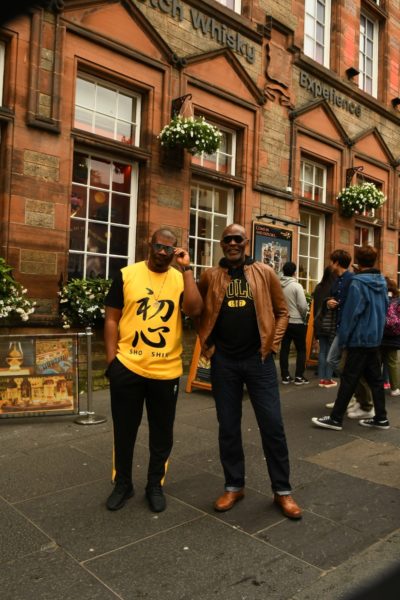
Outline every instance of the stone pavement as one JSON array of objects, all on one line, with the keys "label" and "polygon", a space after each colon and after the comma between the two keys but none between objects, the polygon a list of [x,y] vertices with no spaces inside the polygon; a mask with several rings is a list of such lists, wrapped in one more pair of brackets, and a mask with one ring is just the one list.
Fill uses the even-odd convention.
[{"label": "stone pavement", "polygon": [[147,463],[147,428],[144,422],[139,435],[134,460],[135,497],[121,510],[111,514],[103,504],[111,490],[110,477],[112,430],[107,391],[95,392],[95,411],[108,417],[106,424],[86,426],[76,424],[73,417],[0,420],[0,548],[1,552],[0,597],[4,600],[327,600],[345,598],[350,591],[387,570],[400,557],[400,399],[387,397],[387,406],[392,428],[387,431],[370,430],[347,418],[342,432],[312,428],[310,418],[328,413],[323,404],[335,398],[335,390],[321,390],[312,371],[309,386],[281,386],[282,405],[290,452],[295,498],[304,509],[304,519],[296,522],[285,519],[273,504],[258,432],[248,398],[244,399],[243,434],[247,464],[247,497],[229,513],[214,513],[211,502],[223,491],[223,479],[218,457],[217,430],[212,394],[201,390],[186,395],[182,381],[176,422],[175,443],[165,488],[168,504],[166,512],[156,515],[148,510],[144,497]]}]

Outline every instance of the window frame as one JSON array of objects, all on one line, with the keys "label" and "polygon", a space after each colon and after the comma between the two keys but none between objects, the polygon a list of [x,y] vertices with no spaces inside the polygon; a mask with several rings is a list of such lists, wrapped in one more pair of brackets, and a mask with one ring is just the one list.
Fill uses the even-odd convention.
[{"label": "window frame", "polygon": [[[323,24],[324,32],[324,43],[322,44],[323,52],[323,61],[319,61],[316,55],[317,42],[316,27],[319,22],[318,17],[317,5],[320,0],[306,0],[304,8],[304,39],[303,37],[304,54],[317,62],[327,68],[331,67],[330,66],[331,21],[331,13],[332,9],[331,0],[325,0],[325,20]],[[313,19],[314,28],[313,35],[307,33],[306,30],[307,14]],[[313,51],[312,56],[306,52],[306,37],[312,41]],[[307,11],[307,6],[311,1],[313,4],[313,13]]]},{"label": "window frame", "polygon": [[[376,99],[378,95],[378,71],[379,49],[380,25],[379,20],[366,11],[361,8],[360,16],[359,61],[359,73],[358,80],[359,88],[366,93],[371,95]],[[362,38],[367,41],[367,36],[362,34],[361,28],[362,24],[360,20],[365,19],[365,33],[367,22],[371,23],[373,27],[372,50],[372,57],[368,57],[362,50]],[[366,89],[366,84],[367,75],[364,69],[364,57],[371,59],[372,63],[371,92]]]},{"label": "window frame", "polygon": [[[217,127],[221,131],[231,135],[231,142],[232,154],[222,153],[219,149],[212,155],[206,155],[205,153],[201,153],[200,155],[192,157],[191,164],[194,165],[209,169],[223,175],[227,175],[236,176],[236,167],[237,145],[237,131],[220,125],[214,122],[208,121],[211,124]],[[225,172],[218,169],[219,160],[218,160],[221,155],[226,156],[231,156],[231,163],[230,170],[225,173]],[[205,156],[216,156],[216,168],[208,167],[209,166],[204,167]]]},{"label": "window frame", "polygon": [[[314,202],[317,204],[327,204],[327,194],[328,172],[328,167],[322,163],[319,163],[304,156],[300,157],[300,175],[299,179],[300,187],[300,193],[301,197],[308,201]],[[309,199],[304,194],[304,183],[310,183],[303,180],[304,170],[303,168],[306,164],[310,165],[313,169],[313,184],[312,190],[313,198]],[[315,180],[315,169],[321,169],[323,172],[323,187],[318,189],[322,189],[322,200],[315,200]]]},{"label": "window frame", "polygon": [[[70,230],[73,221],[84,222],[84,250],[68,249],[68,268],[67,270],[69,278],[69,258],[70,254],[83,255],[83,269],[82,278],[87,279],[87,260],[88,256],[99,256],[106,259],[106,267],[105,278],[109,278],[109,258],[121,258],[126,259],[126,265],[135,261],[136,236],[139,165],[136,161],[130,161],[126,159],[120,159],[106,152],[88,150],[77,147],[74,150],[73,157],[77,154],[82,154],[87,155],[90,159],[110,161],[109,169],[111,169],[115,163],[122,163],[131,167],[131,171],[129,201],[129,211],[128,224],[125,225],[113,222],[109,212],[107,220],[97,220],[89,217],[89,207],[90,191],[98,188],[90,184],[89,176],[86,183],[73,181],[73,170],[71,176],[71,196],[73,187],[80,187],[86,191],[86,212],[84,217],[70,216],[69,222]],[[106,225],[108,234],[112,226],[116,225],[122,229],[127,229],[128,233],[127,255],[118,255],[110,252],[110,241],[111,237],[107,235],[107,248],[106,252],[95,252],[88,250],[88,235],[90,223],[102,225]],[[112,195],[112,184],[106,191]],[[104,192],[104,188],[97,190]],[[72,240],[69,234],[69,243]],[[90,162],[88,168],[90,173]]]},{"label": "window frame", "polygon": [[232,8],[226,4],[230,0],[216,0],[217,3],[220,4],[229,10],[233,10],[236,13],[240,15],[241,13],[241,0],[233,0],[233,8]]},{"label": "window frame", "polygon": [[[326,220],[325,214],[319,213],[302,208],[300,210],[300,219],[303,224],[305,214],[310,218],[315,217],[319,219],[318,235],[311,235],[309,225],[308,228],[308,232],[302,232],[302,228],[299,228],[299,238],[297,255],[298,275],[298,280],[304,288],[306,292],[311,293],[319,281],[321,280],[324,268],[324,260]],[[316,257],[318,263],[316,278],[310,278],[309,260]],[[317,257],[310,256],[310,243],[311,237],[318,239],[318,252]],[[300,254],[301,246],[301,236],[308,236],[308,255]],[[304,258],[307,258],[307,277],[300,277],[300,268]]]},{"label": "window frame", "polygon": [[[190,197],[191,199],[192,189],[197,186],[196,207],[193,207],[190,198],[189,215],[189,252],[191,248],[191,241],[194,240],[194,252],[191,256],[191,263],[193,267],[195,279],[198,279],[201,271],[214,265],[214,254],[213,245],[220,242],[214,234],[214,215],[226,217],[226,222],[225,227],[234,221],[235,193],[234,189],[196,178],[191,182],[190,191]],[[213,206],[212,210],[207,211],[203,209],[199,209],[199,200],[198,191],[202,186],[216,190],[222,190],[227,193],[227,210],[226,214],[214,211],[214,194],[213,197]],[[211,213],[213,226],[212,229],[212,237],[198,236],[198,212]],[[210,259],[209,264],[201,264],[198,262],[197,251],[199,239],[210,243]],[[191,215],[196,211],[196,231],[192,234],[191,227]]]},{"label": "window frame", "polygon": [[[129,147],[140,146],[141,121],[142,103],[142,95],[123,86],[97,76],[92,75],[83,71],[78,71],[75,82],[74,111],[74,122],[73,127],[77,130],[86,132],[96,136],[122,144]],[[118,94],[122,94],[130,98],[135,99],[136,103],[136,110],[135,119],[129,122],[131,126],[135,128],[135,133],[134,138],[131,143],[127,143],[120,140],[116,137],[116,126],[118,122],[123,120],[117,118],[117,114],[113,117],[95,110],[97,93],[95,93],[94,102],[94,108],[92,112],[92,120],[90,129],[85,129],[77,125],[76,120],[76,111],[77,107],[90,111],[87,107],[77,104],[78,80],[82,80],[94,84],[96,92],[98,87]],[[103,135],[96,130],[95,120],[96,115],[103,115],[114,120],[114,136]]]}]

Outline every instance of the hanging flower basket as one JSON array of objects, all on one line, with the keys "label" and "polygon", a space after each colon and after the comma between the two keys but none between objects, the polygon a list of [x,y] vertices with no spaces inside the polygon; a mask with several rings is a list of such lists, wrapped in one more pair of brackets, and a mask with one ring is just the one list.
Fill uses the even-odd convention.
[{"label": "hanging flower basket", "polygon": [[357,214],[362,214],[366,210],[376,209],[381,207],[386,200],[385,195],[374,185],[376,184],[366,182],[358,185],[349,186],[341,191],[336,198],[340,207],[341,216],[350,217]]},{"label": "hanging flower basket", "polygon": [[18,317],[23,321],[27,321],[30,315],[34,312],[36,303],[26,296],[27,290],[22,284],[15,280],[12,274],[12,269],[3,258],[0,258],[0,319],[8,319],[14,317]]},{"label": "hanging flower basket", "polygon": [[183,117],[179,115],[173,118],[168,125],[163,128],[158,137],[162,146],[169,149],[186,148],[192,155],[204,153],[211,155],[217,151],[221,142],[222,135],[218,128],[206,122],[204,117]]}]

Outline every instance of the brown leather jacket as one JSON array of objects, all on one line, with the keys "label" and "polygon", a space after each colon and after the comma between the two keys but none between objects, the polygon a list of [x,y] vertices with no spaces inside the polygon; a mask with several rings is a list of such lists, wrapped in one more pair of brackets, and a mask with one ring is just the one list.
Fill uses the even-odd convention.
[{"label": "brown leather jacket", "polygon": [[[281,340],[287,327],[289,315],[286,303],[279,280],[272,268],[260,262],[255,262],[247,256],[244,268],[244,273],[252,291],[258,324],[261,341],[261,354],[263,360],[271,352],[277,352]],[[199,289],[204,301],[204,308],[200,319],[199,336],[203,354],[209,357],[214,353],[214,347],[208,347],[207,342],[216,322],[231,278],[228,274],[228,268],[218,266],[206,270],[200,278]]]}]

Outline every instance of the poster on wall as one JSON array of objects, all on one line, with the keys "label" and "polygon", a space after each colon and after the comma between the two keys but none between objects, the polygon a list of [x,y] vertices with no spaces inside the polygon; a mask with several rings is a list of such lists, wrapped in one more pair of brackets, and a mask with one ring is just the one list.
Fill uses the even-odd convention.
[{"label": "poster on wall", "polygon": [[22,416],[41,416],[51,414],[75,414],[78,410],[77,395],[77,345],[75,336],[50,337],[8,336],[0,336],[0,418]]},{"label": "poster on wall", "polygon": [[285,263],[291,260],[292,252],[292,243],[293,231],[287,228],[279,227],[255,221],[253,222],[252,239],[252,254],[255,259],[271,266],[279,276],[282,272],[282,268]]}]

